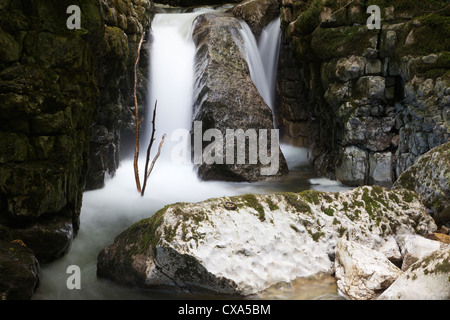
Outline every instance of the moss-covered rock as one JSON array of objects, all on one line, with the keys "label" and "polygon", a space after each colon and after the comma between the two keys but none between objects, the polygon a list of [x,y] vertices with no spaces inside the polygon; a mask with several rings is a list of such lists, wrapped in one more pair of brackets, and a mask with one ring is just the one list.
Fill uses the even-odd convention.
[{"label": "moss-covered rock", "polygon": [[304,277],[319,273],[333,273],[335,247],[338,239],[342,238],[357,242],[377,250],[389,238],[398,234],[425,234],[434,230],[436,226],[414,192],[405,190],[393,191],[380,187],[361,187],[353,190],[337,193],[311,191],[263,195],[251,194],[207,200],[199,203],[178,203],[166,206],[148,219],[141,220],[118,235],[112,244],[101,251],[98,258],[98,275],[122,284],[133,285],[144,288],[164,288],[243,295],[255,293],[280,282],[288,282],[298,277]]},{"label": "moss-covered rock", "polygon": [[[134,65],[138,42],[143,31],[148,26],[150,13],[150,3],[139,1],[39,1],[3,1],[0,6],[0,113],[0,216],[1,226],[0,239],[12,240],[16,238],[23,239],[41,261],[47,262],[60,257],[67,252],[78,230],[82,196],[91,159],[102,162],[104,158],[112,172],[117,166],[120,119],[123,112],[122,104],[127,106],[132,84],[129,65]],[[66,12],[69,5],[78,5],[81,10],[81,30],[69,30],[65,22],[69,16]],[[107,25],[103,16],[106,7],[125,16],[126,25]],[[105,128],[112,133],[113,139],[97,140],[90,131],[94,123]],[[91,165],[104,173],[108,169],[103,165],[99,166]],[[89,153],[94,155],[90,160]]]},{"label": "moss-covered rock", "polygon": [[432,210],[433,216],[438,224],[443,224],[450,221],[450,141],[429,151],[420,157],[417,162],[404,172],[394,184],[394,189],[404,188],[418,193],[426,206]]}]

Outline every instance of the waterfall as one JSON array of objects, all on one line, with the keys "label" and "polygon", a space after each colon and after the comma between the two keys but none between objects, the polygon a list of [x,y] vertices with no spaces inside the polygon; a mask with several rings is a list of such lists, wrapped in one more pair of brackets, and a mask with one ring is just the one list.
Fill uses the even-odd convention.
[{"label": "waterfall", "polygon": [[[148,105],[153,106],[156,98],[158,102],[156,118],[156,140],[154,146],[158,145],[163,133],[167,134],[161,155],[149,179],[145,196],[141,197],[136,189],[132,159],[122,159],[115,176],[107,181],[104,188],[84,193],[80,230],[69,253],[63,259],[42,267],[42,280],[34,299],[131,299],[175,297],[174,293],[156,293],[126,289],[111,283],[99,280],[96,276],[96,261],[99,251],[113,242],[115,236],[140,219],[147,218],[166,205],[178,202],[195,202],[214,197],[230,196],[248,193],[268,193],[284,191],[298,192],[312,188],[319,190],[337,190],[336,184],[327,185],[322,181],[316,181],[317,185],[311,186],[310,179],[315,177],[306,157],[306,150],[285,145],[281,147],[291,169],[290,174],[277,182],[240,183],[212,181],[199,181],[190,163],[186,164],[175,164],[173,160],[174,152],[179,144],[178,140],[172,141],[173,133],[180,129],[187,130],[191,128],[194,78],[194,60],[195,50],[191,35],[192,22],[196,16],[211,9],[203,9],[187,14],[156,14],[152,24],[151,58]],[[276,73],[276,58],[277,28],[275,23],[263,31],[259,49],[253,36],[246,25],[245,31],[247,39],[252,46],[248,49],[253,78],[258,84],[258,88],[270,105],[273,97],[271,93]],[[68,290],[66,286],[67,274],[66,270],[69,265],[80,266],[83,290]],[[142,178],[145,152],[151,130],[151,111],[147,111],[143,127],[147,131],[142,133],[140,171]],[[266,70],[264,66],[271,67]]]},{"label": "waterfall", "polygon": [[278,60],[281,37],[280,19],[276,18],[262,30],[258,44],[250,28],[246,22],[241,21],[242,31],[241,29],[241,34],[244,40],[251,77],[260,94],[274,113],[275,100],[276,82],[278,64]]}]

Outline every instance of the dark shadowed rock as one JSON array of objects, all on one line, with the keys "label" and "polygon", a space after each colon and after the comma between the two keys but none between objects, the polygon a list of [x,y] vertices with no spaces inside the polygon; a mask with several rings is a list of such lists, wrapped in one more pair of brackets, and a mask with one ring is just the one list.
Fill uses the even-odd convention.
[{"label": "dark shadowed rock", "polygon": [[[225,137],[227,129],[255,130],[257,134],[258,152],[268,149],[270,155],[270,145],[273,126],[272,112],[259,93],[252,81],[246,58],[244,43],[240,32],[241,25],[238,19],[230,15],[210,13],[199,16],[194,23],[193,37],[196,47],[195,68],[194,121],[201,121],[203,134],[207,129],[215,129],[222,133],[223,137],[224,164],[213,163],[209,164],[204,161],[195,168],[202,179],[211,180],[255,181],[281,175],[287,172],[287,165],[279,147],[273,150],[279,154],[274,164],[276,171],[269,175],[261,174],[261,168],[267,167],[258,160],[257,164],[250,164],[250,153],[247,146],[245,153],[245,164],[226,164],[225,155],[226,146]],[[267,130],[267,145],[259,143],[261,130]],[[204,142],[203,151],[211,142]]]},{"label": "dark shadowed rock", "polygon": [[39,284],[41,274],[40,271],[40,266],[31,249],[28,248],[19,240],[14,241],[14,243],[2,241],[0,239],[0,300],[26,300],[31,299],[33,293]]}]

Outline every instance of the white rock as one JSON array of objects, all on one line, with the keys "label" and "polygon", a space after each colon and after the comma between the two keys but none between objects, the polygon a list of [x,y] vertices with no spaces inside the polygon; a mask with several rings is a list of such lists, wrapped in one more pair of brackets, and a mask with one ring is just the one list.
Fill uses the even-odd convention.
[{"label": "white rock", "polygon": [[415,235],[399,235],[396,239],[400,249],[402,255],[403,261],[401,269],[404,271],[408,269],[411,265],[427,255],[444,247],[449,246],[441,242],[428,239],[421,236]]},{"label": "white rock", "polygon": [[450,246],[436,251],[424,257],[414,264],[385,291],[377,298],[381,300],[450,300]]},{"label": "white rock", "polygon": [[[212,199],[197,203],[182,203],[170,205],[159,211],[151,218],[136,223],[116,238],[114,243],[99,254],[97,269],[104,276],[121,283],[130,283],[148,288],[163,286],[205,290],[226,294],[250,295],[280,283],[288,283],[295,279],[318,274],[330,274],[334,272],[336,243],[342,237],[376,250],[390,237],[405,233],[413,234],[419,232],[424,234],[436,230],[426,210],[413,193],[405,190],[393,192],[386,188],[365,186],[338,193],[311,191],[265,195],[247,195]],[[135,269],[136,251],[143,252],[139,257],[140,261],[154,260],[144,268]],[[376,279],[367,279],[367,286],[377,288]],[[235,209],[227,209],[229,201],[235,204]],[[125,278],[121,270],[131,270]],[[145,285],[139,282],[146,278]]]},{"label": "white rock", "polygon": [[390,261],[395,264],[401,263],[402,259],[402,256],[398,245],[394,237],[390,237],[381,247],[379,250],[379,252],[385,255],[388,259]]},{"label": "white rock", "polygon": [[335,274],[339,290],[350,299],[355,300],[372,300],[377,298],[380,291],[384,290],[388,287],[401,275],[402,271],[389,261],[386,256],[379,252],[371,249],[363,245],[343,239],[339,239],[336,247]]}]

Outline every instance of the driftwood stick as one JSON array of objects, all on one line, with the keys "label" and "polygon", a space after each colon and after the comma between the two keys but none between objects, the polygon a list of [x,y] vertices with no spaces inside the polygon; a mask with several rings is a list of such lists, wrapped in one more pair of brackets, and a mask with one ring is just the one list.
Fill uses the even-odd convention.
[{"label": "driftwood stick", "polygon": [[139,175],[138,159],[139,157],[139,137],[140,125],[141,121],[139,118],[139,110],[137,98],[137,70],[138,64],[140,57],[140,53],[145,34],[145,32],[143,32],[139,43],[137,52],[137,56],[134,68],[134,90],[133,95],[134,93],[135,111],[135,121],[136,125],[135,132],[135,141],[134,164],[134,169],[136,185],[138,192],[141,192],[141,185]]},{"label": "driftwood stick", "polygon": [[155,124],[156,114],[157,105],[157,101],[156,99],[153,112],[152,125],[152,132],[151,136],[147,150],[145,168],[145,173],[143,187],[141,191],[140,191],[142,196],[144,195],[148,174],[147,176],[149,162],[150,160],[150,155],[154,140],[155,140],[155,134],[156,128]]}]

